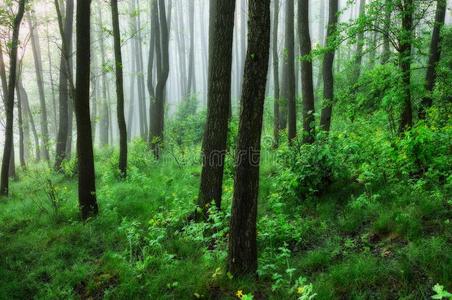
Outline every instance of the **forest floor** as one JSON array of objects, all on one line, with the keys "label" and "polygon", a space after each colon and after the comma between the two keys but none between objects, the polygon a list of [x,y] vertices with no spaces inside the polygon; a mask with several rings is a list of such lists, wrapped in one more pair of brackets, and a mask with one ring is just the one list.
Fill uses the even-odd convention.
[{"label": "forest floor", "polygon": [[358,181],[335,182],[322,194],[293,206],[277,200],[273,178],[277,169],[268,161],[261,167],[261,184],[259,206],[259,281],[233,278],[225,269],[227,250],[227,227],[233,183],[230,173],[225,175],[223,213],[214,213],[209,223],[192,223],[185,217],[194,210],[198,190],[200,169],[199,165],[181,167],[175,162],[156,163],[148,156],[142,156],[137,146],[130,154],[130,170],[128,180],[117,181],[114,170],[115,155],[105,153],[96,157],[97,195],[100,208],[99,216],[85,223],[79,220],[76,196],[76,179],[68,164],[66,174],[56,175],[41,165],[32,166],[28,171],[18,173],[21,179],[12,183],[10,199],[0,199],[0,299],[238,299],[252,299],[298,299],[316,292],[316,299],[411,299],[430,298],[434,293],[432,289],[438,283],[452,289],[451,202],[442,195],[418,191],[401,183],[378,187],[378,191],[367,191]]}]

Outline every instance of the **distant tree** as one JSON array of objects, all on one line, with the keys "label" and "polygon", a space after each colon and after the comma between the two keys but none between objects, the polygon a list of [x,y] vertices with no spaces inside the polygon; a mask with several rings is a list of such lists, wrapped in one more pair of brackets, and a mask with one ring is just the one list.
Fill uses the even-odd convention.
[{"label": "distant tree", "polygon": [[26,0],[19,0],[17,13],[14,18],[13,25],[13,32],[10,45],[11,49],[9,58],[10,56],[9,80],[6,88],[7,92],[7,96],[5,100],[6,121],[5,132],[5,139],[1,170],[0,187],[0,195],[4,195],[7,196],[9,192],[9,178],[10,172],[11,154],[13,150],[13,129],[14,107],[14,99],[16,82],[17,76],[16,72],[17,64],[17,52],[19,41],[19,35],[20,27],[25,10],[25,4]]},{"label": "distant tree", "polygon": [[[353,74],[351,78],[351,83],[352,85],[356,83],[360,76],[361,72],[361,68],[363,55],[363,51],[365,42],[364,31],[359,31],[357,35],[356,51],[355,56],[353,67]],[[359,3],[359,17],[361,20],[365,18],[365,10],[366,0],[360,0]]]},{"label": "distant tree", "polygon": [[433,90],[437,76],[436,72],[436,68],[441,56],[441,30],[444,24],[445,20],[446,10],[447,4],[446,0],[437,0],[437,6],[436,10],[435,21],[432,34],[430,48],[430,54],[426,73],[425,86],[426,94],[422,100],[422,101],[418,115],[420,119],[424,119],[426,115],[426,111],[432,104],[432,98],[431,94]]},{"label": "distant tree", "polygon": [[232,48],[234,22],[235,0],[214,0],[210,2],[209,39],[209,63],[207,120],[204,132],[203,145],[203,163],[198,204],[205,216],[207,210],[207,206],[213,199],[218,209],[221,209],[221,202],[223,175],[228,129],[228,119],[230,106],[231,86]]},{"label": "distant tree", "polygon": [[23,102],[20,87],[22,86],[21,81],[22,67],[22,62],[20,59],[19,66],[16,88],[17,102],[18,119],[19,141],[19,158],[22,169],[26,169],[25,155],[24,134],[24,124],[23,120],[22,103]]},{"label": "distant tree", "polygon": [[189,26],[189,36],[190,42],[189,55],[188,76],[187,89],[186,96],[190,96],[193,92],[196,92],[195,69],[195,61],[194,46],[195,48],[194,41],[194,5],[194,1],[196,0],[188,0]]},{"label": "distant tree", "polygon": [[300,45],[300,53],[302,57],[301,74],[302,87],[303,105],[303,141],[306,143],[311,143],[314,141],[315,133],[315,120],[314,111],[315,113],[314,102],[313,77],[312,70],[312,60],[310,56],[311,50],[311,41],[309,29],[309,0],[299,0],[298,5],[298,29]]},{"label": "distant tree", "polygon": [[58,132],[56,141],[55,170],[60,170],[62,162],[67,156],[67,147],[68,135],[72,134],[69,130],[69,110],[68,106],[70,101],[69,96],[73,100],[75,95],[73,78],[72,77],[72,68],[71,64],[72,56],[72,40],[74,5],[73,0],[66,0],[65,15],[64,21],[58,0],[55,0],[60,35],[62,40],[59,74],[59,119]]},{"label": "distant tree", "polygon": [[273,0],[274,6],[273,12],[272,45],[273,72],[274,96],[273,94],[274,102],[273,112],[274,114],[273,132],[274,138],[274,144],[276,147],[279,143],[280,119],[280,95],[279,72],[279,64],[278,43],[279,31],[278,33],[279,23],[279,17],[280,5],[279,0]]},{"label": "distant tree", "polygon": [[245,64],[241,103],[242,107],[241,111],[236,153],[236,164],[234,190],[231,219],[228,259],[228,269],[234,276],[249,275],[256,275],[257,265],[256,223],[257,213],[257,205],[259,181],[260,148],[264,100],[269,58],[270,38],[270,0],[249,0],[249,21],[248,48]]},{"label": "distant tree", "polygon": [[127,175],[127,131],[124,113],[124,102],[123,79],[123,67],[121,49],[121,40],[119,24],[118,1],[116,0],[111,0],[112,21],[113,29],[114,46],[115,60],[116,82],[117,110],[117,114],[119,133],[120,144],[119,151],[120,151],[119,158],[119,166],[120,176],[124,179]]},{"label": "distant tree", "polygon": [[338,14],[338,0],[329,0],[329,14],[327,34],[327,39],[326,43],[327,51],[324,56],[323,65],[323,73],[324,89],[323,96],[324,100],[323,107],[321,112],[320,127],[323,130],[327,132],[330,130],[332,111],[332,106],[334,99],[334,85],[333,68],[335,52],[335,42],[337,26]]},{"label": "distant tree", "polygon": [[103,25],[102,10],[99,4],[97,10],[98,14],[99,28],[99,36],[98,38],[100,46],[101,60],[101,64],[102,94],[101,108],[100,119],[100,146],[103,147],[107,146],[109,141],[110,122],[109,103],[109,97],[107,96],[107,92],[109,88],[108,85],[106,70],[104,70],[106,63],[105,55],[106,55],[105,49],[105,45],[103,31],[104,30]]},{"label": "distant tree", "polygon": [[90,98],[90,33],[90,24],[91,0],[80,0],[77,2],[76,17],[76,44],[77,48],[76,57],[76,84],[74,104],[77,128],[77,145],[78,167],[78,193],[80,210],[82,219],[85,220],[92,216],[98,215],[98,207],[96,199],[95,176],[93,146],[91,133],[90,108],[89,102]]},{"label": "distant tree", "polygon": [[381,63],[384,64],[389,60],[391,51],[390,48],[390,32],[389,32],[391,24],[391,17],[392,9],[391,1],[393,0],[385,0],[384,11],[384,16],[383,43],[383,49],[381,59]]},{"label": "distant tree", "polygon": [[37,23],[34,14],[29,12],[27,19],[30,30],[30,35],[35,68],[38,90],[39,95],[40,111],[40,120],[42,139],[43,140],[41,149],[42,151],[44,160],[48,161],[50,160],[49,149],[49,138],[47,109],[45,93],[44,89],[43,68],[42,63],[41,50],[39,37],[38,30],[36,30]]}]

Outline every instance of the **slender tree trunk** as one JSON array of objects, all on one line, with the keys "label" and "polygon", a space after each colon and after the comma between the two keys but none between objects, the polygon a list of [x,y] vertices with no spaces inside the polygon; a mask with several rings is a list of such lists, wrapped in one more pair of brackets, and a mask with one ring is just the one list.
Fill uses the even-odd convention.
[{"label": "slender tree trunk", "polygon": [[[147,83],[147,87],[150,98],[149,113],[150,118],[149,123],[149,129],[152,125],[152,103],[156,101],[155,97],[154,74],[154,58],[156,50],[156,35],[155,33],[158,28],[158,2],[154,0],[151,4],[151,28],[149,48],[148,61],[148,67],[147,74],[148,72]],[[148,143],[150,143],[149,136],[147,137]]]},{"label": "slender tree trunk", "polygon": [[298,5],[298,28],[300,44],[300,53],[302,57],[301,73],[303,104],[303,141],[306,143],[313,143],[315,135],[315,120],[314,111],[315,113],[314,102],[313,77],[312,70],[312,61],[309,56],[311,51],[311,41],[309,27],[309,0],[299,0]]},{"label": "slender tree trunk", "polygon": [[[325,1],[327,0],[319,0],[319,15],[318,34],[319,32],[318,40],[319,46],[322,47],[324,46],[325,38]],[[323,62],[319,61],[318,68],[318,70],[316,82],[316,86],[315,90],[317,91],[320,89],[323,75],[322,72],[322,63]]]},{"label": "slender tree trunk", "polygon": [[209,39],[209,78],[208,99],[207,118],[203,141],[203,163],[198,204],[206,217],[209,202],[214,200],[217,208],[221,209],[222,184],[228,129],[228,119],[230,107],[231,83],[232,53],[233,32],[234,24],[235,0],[215,0],[210,2]]},{"label": "slender tree trunk", "polygon": [[101,111],[100,122],[100,146],[104,147],[108,145],[109,125],[110,120],[109,119],[109,99],[107,96],[108,83],[107,82],[106,72],[103,69],[106,63],[105,58],[106,53],[105,51],[104,36],[102,31],[103,29],[103,21],[101,8],[102,7],[98,6],[99,33],[99,38],[98,36],[100,46],[101,60],[101,69],[102,91]]},{"label": "slender tree trunk", "polygon": [[179,78],[180,76],[180,84],[183,96],[186,97],[188,87],[186,86],[188,81],[187,74],[186,56],[185,41],[184,31],[185,27],[184,20],[184,14],[182,13],[183,7],[183,2],[179,0],[179,10],[177,10],[178,14],[178,29],[177,36],[178,38],[180,67],[181,67],[180,73]]},{"label": "slender tree trunk", "polygon": [[436,68],[441,56],[441,30],[444,25],[446,12],[446,8],[447,4],[446,0],[437,0],[437,7],[436,11],[435,22],[431,39],[430,50],[430,54],[427,68],[425,85],[426,95],[422,100],[422,101],[418,115],[420,119],[425,119],[426,115],[426,110],[432,106],[432,98],[431,94],[433,90],[437,76],[436,72]]},{"label": "slender tree trunk", "polygon": [[51,89],[52,99],[52,107],[53,129],[53,134],[55,138],[57,137],[58,127],[57,108],[55,92],[55,88],[53,76],[53,66],[50,47],[50,39],[49,32],[48,23],[46,23],[46,27],[47,49],[47,54],[49,65],[49,76]]},{"label": "slender tree trunk", "polygon": [[27,18],[30,30],[32,49],[34,60],[36,75],[37,82],[39,95],[40,109],[40,117],[42,140],[42,148],[41,148],[44,160],[48,161],[50,160],[49,151],[49,138],[48,127],[47,125],[48,121],[46,103],[43,78],[42,64],[41,51],[39,37],[38,32],[35,27],[37,23],[33,15],[29,14]]},{"label": "slender tree trunk", "polygon": [[280,98],[279,71],[278,39],[279,35],[278,33],[279,21],[279,11],[280,9],[279,0],[273,0],[274,6],[273,26],[272,41],[273,70],[274,92],[274,104],[273,108],[274,118],[273,130],[274,132],[274,146],[277,147],[279,143],[280,117],[280,110],[279,106]]},{"label": "slender tree trunk", "polygon": [[13,126],[14,104],[14,98],[16,82],[17,52],[19,41],[19,34],[20,26],[24,13],[26,0],[19,0],[19,8],[13,23],[13,32],[11,41],[10,60],[10,66],[9,81],[7,85],[7,98],[5,98],[6,123],[5,132],[5,139],[4,148],[1,171],[0,194],[7,196],[9,192],[9,186],[10,164],[11,156],[13,149]]},{"label": "slender tree trunk", "polygon": [[[136,75],[136,56],[132,54],[131,61],[131,71],[129,89],[130,87],[130,93],[129,97],[130,97],[127,123],[128,127],[128,142],[132,141],[133,135],[134,122],[135,106],[135,83],[136,81],[134,76]],[[135,48],[136,44],[132,41],[131,46],[131,53],[135,53]],[[139,126],[140,130],[140,135],[141,133],[141,129]]]},{"label": "slender tree trunk", "polygon": [[326,45],[328,49],[324,56],[323,67],[324,95],[324,102],[323,107],[321,112],[321,116],[320,125],[321,129],[327,132],[330,130],[331,122],[332,111],[332,107],[334,99],[334,83],[333,70],[335,51],[334,46],[335,42],[334,42],[336,31],[338,16],[337,17],[338,9],[338,0],[329,0],[329,16],[327,34],[327,43]]},{"label": "slender tree trunk", "polygon": [[211,4],[208,2],[202,1],[200,13],[200,24],[201,32],[200,37],[201,41],[202,61],[202,74],[203,78],[202,91],[203,97],[202,95],[202,100],[203,106],[207,106],[208,92],[208,56],[207,49],[208,51],[207,41],[208,37],[206,35],[206,29],[204,17],[205,15],[205,6]]},{"label": "slender tree trunk", "polygon": [[118,126],[119,130],[120,142],[119,167],[120,175],[123,178],[125,178],[127,174],[127,131],[124,114],[124,102],[123,79],[123,69],[121,49],[120,30],[119,26],[118,5],[118,0],[111,0],[112,18],[114,45],[115,59],[116,81],[117,109]]},{"label": "slender tree trunk", "polygon": [[60,171],[62,161],[67,158],[67,141],[72,133],[69,129],[69,103],[73,99],[69,99],[69,95],[74,96],[71,63],[73,20],[74,8],[74,4],[73,0],[67,0],[64,24],[59,7],[58,0],[56,0],[55,3],[59,21],[60,33],[62,40],[62,50],[60,59],[59,82],[59,120],[58,133],[56,141],[55,170]]},{"label": "slender tree trunk", "polygon": [[[360,76],[363,54],[364,42],[365,44],[364,30],[362,29],[358,32],[357,39],[356,52],[355,56],[354,67],[354,72],[353,74],[351,83],[354,84],[356,83]],[[359,20],[363,20],[365,17],[365,10],[366,0],[360,0],[359,5]]]},{"label": "slender tree trunk", "polygon": [[411,68],[412,54],[413,22],[414,5],[412,0],[407,0],[403,3],[402,22],[402,36],[400,40],[399,59],[399,66],[402,74],[403,88],[403,106],[400,119],[399,133],[401,133],[408,129],[412,126],[412,115],[411,92]]},{"label": "slender tree trunk", "polygon": [[235,181],[232,208],[228,258],[228,269],[234,276],[249,275],[256,276],[257,265],[256,221],[257,215],[257,204],[259,185],[260,145],[266,82],[269,58],[270,38],[270,0],[249,0],[249,24],[248,49],[245,64],[241,104],[242,106],[237,143]]},{"label": "slender tree trunk", "polygon": [[89,104],[90,78],[90,10],[91,0],[79,0],[77,3],[76,15],[77,41],[76,68],[76,91],[74,104],[77,128],[77,145],[78,167],[79,176],[78,177],[78,192],[81,215],[82,219],[85,220],[92,216],[98,215],[98,207],[96,199],[95,176],[93,148],[91,133],[90,110]]},{"label": "slender tree trunk", "polygon": [[189,6],[189,22],[190,40],[189,61],[188,76],[187,91],[186,95],[191,97],[191,94],[196,92],[195,74],[194,63],[195,65],[194,58],[195,60],[194,53],[194,0],[188,0]]},{"label": "slender tree trunk", "polygon": [[165,88],[169,73],[169,34],[167,24],[165,5],[164,0],[158,0],[159,2],[158,8],[159,12],[159,21],[158,30],[156,30],[156,47],[157,69],[157,83],[155,95],[156,97],[155,102],[152,103],[152,121],[150,131],[150,139],[151,147],[157,160],[160,156],[160,151],[163,144],[164,116],[165,92]]},{"label": "slender tree trunk", "polygon": [[385,10],[384,26],[383,43],[383,51],[381,59],[381,63],[384,64],[389,60],[390,56],[390,39],[389,34],[391,21],[392,5],[392,0],[385,0],[385,6],[384,4]]},{"label": "slender tree trunk", "polygon": [[34,140],[35,146],[35,157],[36,161],[40,161],[40,145],[37,131],[33,117],[30,107],[28,99],[28,96],[25,89],[24,88],[21,81],[19,81],[18,83],[21,91],[21,99],[23,106],[24,111],[28,118],[30,123]]},{"label": "slender tree trunk", "polygon": [[283,72],[283,79],[282,86],[283,84],[282,96],[285,101],[287,101],[287,112],[288,116],[287,120],[288,124],[288,138],[290,142],[296,135],[296,113],[295,90],[295,66],[294,43],[294,0],[287,0],[285,8],[285,53],[284,62],[285,66]]},{"label": "slender tree trunk", "polygon": [[[6,71],[3,56],[1,42],[0,44],[0,75],[3,88],[3,93],[5,112],[6,110],[6,103],[8,96],[8,89]],[[12,147],[10,159],[9,176],[13,178],[17,177],[16,176],[15,169],[14,148],[15,147]]]},{"label": "slender tree trunk", "polygon": [[18,101],[17,102],[18,118],[19,140],[19,158],[22,169],[26,169],[25,155],[24,144],[24,126],[22,110],[22,96],[20,88],[21,84],[18,83],[21,81],[21,76],[19,73],[18,78],[18,82],[16,86],[16,92]]}]

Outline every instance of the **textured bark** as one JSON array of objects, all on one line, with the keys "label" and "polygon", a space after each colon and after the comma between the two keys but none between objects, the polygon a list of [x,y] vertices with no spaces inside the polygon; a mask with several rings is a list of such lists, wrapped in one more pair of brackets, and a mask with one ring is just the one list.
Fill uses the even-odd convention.
[{"label": "textured bark", "polygon": [[89,105],[90,77],[90,8],[91,0],[82,0],[77,2],[76,17],[77,38],[76,69],[76,88],[74,105],[76,118],[77,130],[77,137],[78,175],[78,193],[80,210],[82,219],[85,220],[92,216],[98,215],[98,207],[96,199],[95,176],[92,138],[91,135],[90,109]]},{"label": "textured bark", "polygon": [[400,38],[399,53],[399,66],[402,74],[403,88],[403,106],[400,119],[399,132],[401,133],[408,129],[412,126],[412,114],[411,91],[411,68],[412,54],[413,20],[414,5],[412,0],[406,0],[402,5],[402,33]]},{"label": "textured bark", "polygon": [[294,43],[294,0],[287,0],[285,7],[285,46],[284,65],[282,85],[282,97],[287,104],[287,115],[288,137],[289,141],[296,137],[296,113],[295,90],[295,66]]},{"label": "textured bark", "polygon": [[164,116],[165,92],[165,88],[169,73],[169,38],[164,0],[158,0],[159,21],[158,30],[156,30],[156,48],[157,70],[157,83],[155,95],[155,101],[151,102],[152,119],[150,131],[150,136],[149,140],[154,154],[157,159],[160,157],[160,151],[163,144]]},{"label": "textured bark", "polygon": [[61,38],[62,38],[62,50],[60,59],[59,78],[59,121],[58,132],[56,141],[55,170],[60,170],[62,161],[67,158],[67,143],[69,134],[73,134],[69,130],[69,110],[68,105],[70,100],[68,95],[74,96],[71,63],[73,21],[74,5],[73,0],[67,0],[64,24],[59,7],[58,1],[56,0],[55,3],[58,16],[59,25]]},{"label": "textured bark", "polygon": [[447,5],[446,0],[437,0],[437,6],[434,25],[431,39],[429,60],[426,73],[425,88],[427,94],[422,100],[421,106],[418,114],[420,119],[424,119],[426,115],[426,110],[431,107],[432,103],[432,99],[431,94],[433,90],[435,83],[437,75],[436,70],[437,65],[440,59],[441,53],[441,30],[445,22],[446,8]]},{"label": "textured bark", "polygon": [[40,111],[40,123],[42,139],[42,153],[44,160],[48,161],[50,160],[49,153],[49,141],[48,122],[46,102],[44,87],[42,61],[40,44],[38,32],[35,27],[37,24],[35,17],[31,14],[28,14],[28,23],[30,30],[30,35],[35,68],[36,74],[37,83],[39,95]]},{"label": "textured bark", "polygon": [[274,118],[273,128],[274,142],[274,147],[278,146],[279,142],[280,118],[280,110],[279,106],[280,98],[279,70],[278,40],[279,14],[280,9],[279,0],[273,0],[274,6],[272,44],[273,71],[274,93],[274,104],[273,108]]},{"label": "textured bark", "polygon": [[259,187],[259,173],[260,149],[265,89],[268,68],[270,39],[270,0],[249,0],[249,20],[248,51],[246,57],[241,101],[242,107],[241,111],[237,144],[235,178],[231,220],[228,260],[228,269],[234,276],[249,275],[255,276],[257,268],[256,224],[258,191]]},{"label": "textured bark", "polygon": [[332,111],[332,107],[334,99],[334,85],[333,68],[335,52],[334,45],[334,40],[336,32],[337,23],[338,17],[337,15],[338,11],[338,0],[329,0],[329,16],[327,34],[327,40],[326,45],[328,49],[324,56],[323,67],[323,73],[324,89],[323,96],[324,100],[323,107],[321,113],[320,128],[327,132],[330,130]]},{"label": "textured bark", "polygon": [[7,98],[5,98],[6,123],[5,130],[5,139],[1,171],[0,194],[7,196],[9,191],[9,181],[11,157],[13,149],[13,132],[14,102],[15,88],[16,84],[17,52],[19,40],[18,41],[20,26],[24,13],[26,0],[20,0],[18,11],[14,19],[13,26],[13,32],[11,41],[9,79],[7,86]]},{"label": "textured bark", "polygon": [[116,82],[117,110],[117,114],[119,133],[120,144],[119,155],[119,165],[120,177],[125,178],[127,174],[127,130],[125,121],[124,110],[124,102],[123,79],[123,67],[121,49],[120,30],[119,26],[118,5],[118,0],[111,0],[112,20],[113,30],[114,46],[115,60]]},{"label": "textured bark", "polygon": [[235,4],[235,0],[212,0],[210,4],[209,37],[209,64],[208,96],[207,119],[204,134],[202,150],[203,152],[203,163],[199,196],[198,201],[198,205],[206,216],[208,205],[211,201],[215,201],[216,206],[219,210],[221,207],[222,183],[228,130],[228,120],[230,107],[231,85],[232,50]]},{"label": "textured bark", "polygon": [[300,53],[302,57],[301,74],[302,93],[303,101],[303,141],[306,143],[310,143],[314,142],[315,132],[315,120],[314,113],[315,111],[314,104],[313,76],[312,71],[312,61],[309,56],[311,51],[311,41],[309,27],[309,0],[299,0],[298,5],[298,29],[300,45]]}]

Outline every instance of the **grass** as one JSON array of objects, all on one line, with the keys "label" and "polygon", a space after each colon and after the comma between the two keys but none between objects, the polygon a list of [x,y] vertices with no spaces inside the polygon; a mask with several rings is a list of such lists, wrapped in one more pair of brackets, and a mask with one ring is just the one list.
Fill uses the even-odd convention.
[{"label": "grass", "polygon": [[[431,297],[433,284],[439,283],[452,290],[452,274],[451,229],[451,208],[445,193],[394,183],[379,188],[377,193],[369,193],[357,182],[336,182],[322,195],[296,204],[271,196],[277,192],[273,180],[277,168],[268,161],[261,167],[261,185],[259,209],[259,280],[232,278],[226,272],[228,210],[232,196],[233,181],[230,175],[225,178],[224,193],[224,212],[212,223],[190,223],[185,217],[194,210],[198,191],[200,167],[193,163],[183,168],[170,159],[160,164],[142,153],[139,144],[132,147],[129,178],[123,182],[116,180],[114,168],[115,154],[104,152],[96,156],[97,184],[100,216],[85,223],[79,221],[76,194],[76,180],[70,170],[65,175],[49,173],[42,165],[31,166],[29,170],[19,174],[20,180],[11,184],[11,198],[0,200],[0,299],[7,299],[237,299],[236,292],[253,293],[256,299],[295,299],[297,294],[290,291],[300,275],[312,283],[318,299],[417,299]],[[56,197],[56,204],[49,200],[52,189]]]}]

